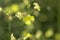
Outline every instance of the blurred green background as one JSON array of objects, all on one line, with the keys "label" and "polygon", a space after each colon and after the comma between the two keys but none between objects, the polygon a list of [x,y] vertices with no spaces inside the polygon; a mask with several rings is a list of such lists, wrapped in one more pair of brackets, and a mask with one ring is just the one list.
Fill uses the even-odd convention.
[{"label": "blurred green background", "polygon": [[[28,30],[28,32],[32,34],[32,38],[28,38],[25,40],[60,40],[60,0],[0,0],[0,40],[11,40],[11,36],[10,38],[11,34],[12,33],[13,33],[15,38],[16,38],[16,40],[23,40],[23,37],[20,36],[22,36],[22,32],[26,30]],[[19,20],[16,16],[15,18],[15,13],[19,12],[20,10],[22,13],[26,13],[23,15],[26,15],[27,12],[27,16],[29,14],[35,17],[35,21],[34,21],[32,26],[31,24],[28,28],[26,24],[23,24],[25,23],[21,20]],[[33,9],[34,7],[33,3],[38,3],[40,7],[40,11],[35,10]],[[14,6],[13,6],[12,11],[10,12],[9,10],[10,6],[15,4],[17,4],[19,8],[19,9],[19,10],[18,9],[18,8],[16,9],[13,9],[14,8],[15,8],[15,6],[18,7],[16,6],[17,5]],[[12,16],[12,20],[10,19],[9,21],[9,17]],[[5,15],[8,13],[10,13],[8,12],[12,13],[9,15]],[[24,2],[28,2],[26,3],[24,5]],[[18,10],[18,11],[17,11],[15,10]],[[41,36],[41,37],[40,38],[40,36]],[[21,39],[19,39],[19,38],[20,38]]]}]

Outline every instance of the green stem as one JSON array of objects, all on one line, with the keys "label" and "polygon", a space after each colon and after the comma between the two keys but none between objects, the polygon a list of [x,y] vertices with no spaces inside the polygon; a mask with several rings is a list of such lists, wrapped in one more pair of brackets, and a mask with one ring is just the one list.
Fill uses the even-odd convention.
[{"label": "green stem", "polygon": [[10,38],[11,32],[11,22],[13,21],[9,21],[9,28],[8,26],[9,34],[9,40],[11,40],[11,36]]}]

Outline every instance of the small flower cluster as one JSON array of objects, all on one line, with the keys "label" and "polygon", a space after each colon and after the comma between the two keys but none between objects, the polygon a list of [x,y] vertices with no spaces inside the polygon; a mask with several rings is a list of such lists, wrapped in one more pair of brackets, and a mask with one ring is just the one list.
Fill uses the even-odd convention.
[{"label": "small flower cluster", "polygon": [[[28,6],[26,7],[30,9],[30,5],[31,7],[30,2],[29,0],[23,0],[23,3],[19,4],[13,4],[4,8],[3,10],[1,6],[0,9],[0,13],[2,11],[7,15],[9,20],[11,21],[14,17],[18,18],[18,19],[23,21],[26,25],[27,26],[29,26],[30,27],[33,23],[35,21],[35,17],[31,15],[30,16],[31,11],[29,9],[28,11],[23,9],[27,8],[25,7]],[[32,37],[32,35],[28,32],[23,32],[22,36],[23,34],[23,40],[25,40],[30,37]],[[33,3],[33,5],[35,5],[33,10],[36,9],[34,10],[40,11],[40,5],[39,7],[38,3]],[[11,35],[11,40],[15,40],[17,39],[13,36],[13,32]],[[15,14],[14,15],[14,16],[11,15]],[[25,12],[27,13],[22,13]],[[33,13],[34,12],[32,12],[32,13]]]}]

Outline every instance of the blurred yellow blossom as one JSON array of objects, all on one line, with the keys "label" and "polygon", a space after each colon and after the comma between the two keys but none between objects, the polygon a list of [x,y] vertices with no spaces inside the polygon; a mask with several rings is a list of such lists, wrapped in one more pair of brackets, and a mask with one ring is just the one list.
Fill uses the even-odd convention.
[{"label": "blurred yellow blossom", "polygon": [[26,31],[23,31],[22,36],[23,36],[23,40],[27,40],[25,39],[29,38],[33,36],[28,32]]},{"label": "blurred yellow blossom", "polygon": [[42,31],[41,30],[37,30],[35,37],[38,39],[41,38],[42,34]]},{"label": "blurred yellow blossom", "polygon": [[23,2],[25,5],[29,5],[29,0],[23,0]]},{"label": "blurred yellow blossom", "polygon": [[35,4],[34,9],[35,9],[39,11],[40,11],[40,5],[39,7],[38,3],[33,3],[34,6]]},{"label": "blurred yellow blossom", "polygon": [[13,4],[10,6],[10,10],[13,12],[17,12],[19,9],[19,8],[18,4]]},{"label": "blurred yellow blossom", "polygon": [[13,36],[13,32],[11,35],[11,40],[15,40],[17,39]]},{"label": "blurred yellow blossom", "polygon": [[27,20],[26,22],[25,20],[25,24],[30,25],[31,25],[31,21],[29,20]]},{"label": "blurred yellow blossom", "polygon": [[18,12],[19,8],[18,4],[13,4],[10,6],[8,6],[4,8],[4,14],[5,12],[8,16],[9,15],[15,12]]},{"label": "blurred yellow blossom", "polygon": [[20,12],[18,12],[14,15],[21,20],[23,17],[22,13]]},{"label": "blurred yellow blossom", "polygon": [[0,7],[0,11],[2,11],[2,7]]},{"label": "blurred yellow blossom", "polygon": [[53,36],[53,30],[52,29],[48,29],[45,34],[45,37],[49,38],[49,37]]},{"label": "blurred yellow blossom", "polygon": [[55,40],[60,40],[60,33],[56,33],[55,36]]},{"label": "blurred yellow blossom", "polygon": [[23,19],[24,23],[27,25],[31,25],[32,21],[36,20],[35,19],[34,16],[27,15],[29,16],[25,16]]}]

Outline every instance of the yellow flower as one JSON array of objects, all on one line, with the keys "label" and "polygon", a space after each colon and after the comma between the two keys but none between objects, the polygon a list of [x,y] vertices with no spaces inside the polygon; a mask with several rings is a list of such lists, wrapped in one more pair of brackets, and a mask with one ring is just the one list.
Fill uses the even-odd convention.
[{"label": "yellow flower", "polygon": [[22,35],[24,40],[28,38],[32,37],[32,36],[29,32],[23,31],[23,34]]},{"label": "yellow flower", "polygon": [[34,16],[30,16],[31,21],[32,21],[36,20],[34,18]]},{"label": "yellow flower", "polygon": [[29,20],[27,20],[26,22],[25,20],[25,24],[30,25],[31,25],[31,21]]},{"label": "yellow flower", "polygon": [[32,21],[36,20],[34,18],[34,16],[27,15],[29,16],[25,16],[23,19],[24,23],[27,25],[31,25]]},{"label": "yellow flower", "polygon": [[39,7],[38,3],[33,3],[34,6],[35,4],[34,9],[35,9],[39,11],[40,11],[40,5]]},{"label": "yellow flower", "polygon": [[19,9],[19,8],[18,4],[13,4],[10,6],[10,10],[13,12],[17,12]]}]

